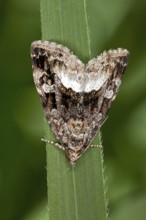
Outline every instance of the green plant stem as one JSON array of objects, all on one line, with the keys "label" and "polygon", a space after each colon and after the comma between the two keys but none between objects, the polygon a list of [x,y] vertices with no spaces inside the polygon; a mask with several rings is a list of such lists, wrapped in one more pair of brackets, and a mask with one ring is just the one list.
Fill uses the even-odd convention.
[{"label": "green plant stem", "polygon": [[[90,149],[79,159],[74,167],[70,166],[63,151],[51,145],[47,145],[47,172],[48,194],[48,208],[49,220],[103,220],[107,219],[107,212],[104,186],[103,167],[103,156],[101,148],[94,148]],[[41,0],[41,16],[42,38],[44,40],[48,40],[63,44],[71,49],[82,61],[86,62],[91,58],[92,54],[90,47],[90,40],[87,14],[86,9],[86,4],[85,0]],[[54,136],[50,130],[49,126],[46,123],[46,139],[56,141]],[[97,135],[94,141],[94,144],[101,144],[100,135]]]}]

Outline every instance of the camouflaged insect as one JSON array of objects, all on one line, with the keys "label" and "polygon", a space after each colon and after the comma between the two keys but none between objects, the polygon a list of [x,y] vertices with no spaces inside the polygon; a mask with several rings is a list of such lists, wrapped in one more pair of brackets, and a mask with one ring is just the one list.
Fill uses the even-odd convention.
[{"label": "camouflaged insect", "polygon": [[[40,97],[46,118],[54,133],[59,142],[57,146],[65,150],[67,157],[71,165],[75,164],[76,160],[89,148],[92,141],[107,117],[107,113],[111,105],[117,94],[125,68],[126,68],[128,59],[128,50],[119,48],[120,49],[106,51],[96,58],[92,59],[86,64],[82,63],[69,49],[57,43],[46,41],[36,41],[32,43],[31,50],[33,74],[34,82],[38,93]],[[45,142],[52,143],[50,140]]]}]

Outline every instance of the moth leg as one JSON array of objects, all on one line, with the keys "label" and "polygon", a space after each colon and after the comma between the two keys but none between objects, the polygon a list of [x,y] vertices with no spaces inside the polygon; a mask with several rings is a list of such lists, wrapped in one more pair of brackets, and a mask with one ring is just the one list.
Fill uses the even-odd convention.
[{"label": "moth leg", "polygon": [[52,141],[50,141],[46,139],[43,138],[40,140],[48,144],[51,144],[59,148],[60,149],[65,150],[65,148],[61,145],[58,143],[56,143]]},{"label": "moth leg", "polygon": [[102,148],[102,145],[98,144],[100,145],[96,144],[92,144],[90,145],[91,149],[93,147],[98,147]]}]

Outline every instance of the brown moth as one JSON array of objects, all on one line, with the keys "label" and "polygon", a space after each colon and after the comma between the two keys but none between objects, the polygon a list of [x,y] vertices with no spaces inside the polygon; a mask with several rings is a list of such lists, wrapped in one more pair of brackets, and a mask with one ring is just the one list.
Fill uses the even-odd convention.
[{"label": "brown moth", "polygon": [[[57,43],[46,41],[36,41],[32,43],[31,49],[32,65],[34,82],[38,93],[40,97],[46,118],[54,133],[59,142],[56,146],[65,150],[67,157],[71,165],[75,164],[76,160],[89,148],[92,141],[107,117],[107,113],[111,105],[117,94],[125,68],[126,68],[128,60],[128,50],[119,48],[115,50],[104,51],[101,55],[96,58],[92,59],[86,64],[82,63],[69,49]],[[52,143],[51,141],[47,141],[45,142]]]}]

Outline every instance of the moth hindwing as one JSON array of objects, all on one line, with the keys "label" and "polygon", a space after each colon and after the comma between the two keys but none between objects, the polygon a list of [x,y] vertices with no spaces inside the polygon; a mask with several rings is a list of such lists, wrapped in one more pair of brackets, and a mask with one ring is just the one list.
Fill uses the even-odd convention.
[{"label": "moth hindwing", "polygon": [[111,105],[117,94],[125,68],[126,68],[128,59],[128,50],[119,48],[115,50],[104,51],[101,55],[96,58],[92,59],[86,64],[82,63],[69,49],[57,43],[46,41],[36,41],[32,43],[31,51],[34,82],[38,93],[40,97],[46,118],[60,144],[57,146],[62,146],[71,164],[75,164],[76,160],[90,147],[90,144],[104,122],[107,116],[107,113]]}]

